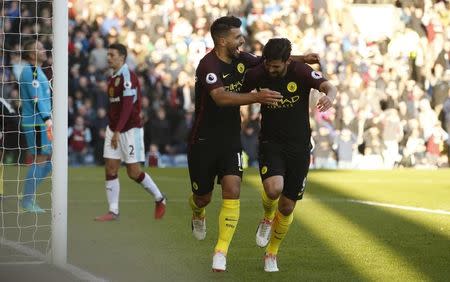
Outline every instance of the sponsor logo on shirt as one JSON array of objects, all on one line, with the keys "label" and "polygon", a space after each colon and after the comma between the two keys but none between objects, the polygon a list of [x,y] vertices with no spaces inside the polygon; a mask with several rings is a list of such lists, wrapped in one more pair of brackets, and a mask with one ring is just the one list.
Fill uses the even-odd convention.
[{"label": "sponsor logo on shirt", "polygon": [[238,81],[234,83],[230,83],[229,85],[225,86],[224,85],[224,89],[227,91],[230,91],[239,92],[243,84],[243,83],[242,79],[241,81]]},{"label": "sponsor logo on shirt", "polygon": [[297,89],[297,84],[294,82],[289,82],[287,85],[287,90],[292,93],[294,93]]},{"label": "sponsor logo on shirt", "polygon": [[110,97],[109,99],[110,103],[113,103],[120,102],[120,97],[119,96],[117,97]]},{"label": "sponsor logo on shirt", "polygon": [[267,105],[267,108],[270,109],[289,108],[295,107],[294,106],[294,104],[298,102],[300,98],[300,96],[298,95],[296,95],[289,98],[284,98],[276,104],[274,105]]}]

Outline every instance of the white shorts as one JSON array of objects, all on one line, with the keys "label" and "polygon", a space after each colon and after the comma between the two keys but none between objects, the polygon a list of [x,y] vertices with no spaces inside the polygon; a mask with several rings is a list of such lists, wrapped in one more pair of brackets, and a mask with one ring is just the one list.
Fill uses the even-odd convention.
[{"label": "white shorts", "polygon": [[143,132],[143,128],[132,128],[125,132],[120,133],[118,146],[115,150],[111,146],[111,141],[113,134],[108,125],[106,132],[103,157],[110,159],[119,159],[126,163],[131,163],[144,162],[145,158]]}]

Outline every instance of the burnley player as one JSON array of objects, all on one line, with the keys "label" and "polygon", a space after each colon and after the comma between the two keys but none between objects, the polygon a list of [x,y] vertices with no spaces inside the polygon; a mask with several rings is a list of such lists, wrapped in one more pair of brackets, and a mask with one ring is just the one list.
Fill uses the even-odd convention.
[{"label": "burnley player", "polygon": [[[240,106],[253,103],[272,104],[279,102],[281,95],[274,91],[262,90],[258,93],[240,93],[246,70],[259,64],[262,59],[239,50],[245,41],[240,29],[241,22],[238,18],[231,16],[226,16],[215,20],[211,26],[211,33],[214,43],[214,49],[203,57],[196,70],[195,98],[195,116],[189,139],[188,162],[192,193],[189,202],[193,212],[192,221],[192,231],[195,238],[202,241],[206,235],[205,208],[211,200],[215,177],[222,188],[222,203],[219,215],[219,231],[217,243],[215,247],[212,266],[213,271],[226,271],[226,255],[238,222],[240,205],[239,199],[242,174],[242,151],[240,137],[241,125]],[[317,61],[316,55],[312,54],[310,61]]]},{"label": "burnley player", "polygon": [[139,82],[135,73],[131,71],[126,63],[127,51],[125,46],[121,44],[111,44],[108,50],[108,62],[113,71],[113,76],[110,78],[108,88],[109,106],[109,110],[108,114],[109,122],[106,132],[104,151],[106,182],[106,192],[109,205],[109,212],[104,215],[96,217],[95,220],[100,221],[109,221],[116,220],[119,215],[119,198],[120,186],[118,176],[118,171],[122,161],[125,162],[128,176],[143,186],[145,190],[154,196],[155,202],[155,208],[154,215],[155,219],[161,219],[165,212],[166,199],[149,175],[141,170],[140,162],[144,161],[144,153],[143,130],[140,116],[141,108],[141,94]]},{"label": "burnley player", "polygon": [[247,91],[266,88],[280,92],[283,96],[282,100],[275,105],[262,105],[261,110],[262,119],[261,124],[259,158],[260,175],[263,182],[262,200],[264,211],[264,217],[257,229],[256,240],[257,246],[266,247],[264,259],[264,270],[268,272],[278,271],[276,258],[280,244],[284,238],[293,219],[293,211],[297,200],[302,199],[309,167],[311,145],[310,143],[311,131],[309,121],[309,91],[314,88],[325,94],[318,100],[317,107],[319,111],[326,111],[331,107],[338,90],[319,73],[307,65],[290,59],[291,43],[288,39],[282,38],[276,39],[270,39],[263,49],[264,64],[249,70],[246,74],[243,90]]}]

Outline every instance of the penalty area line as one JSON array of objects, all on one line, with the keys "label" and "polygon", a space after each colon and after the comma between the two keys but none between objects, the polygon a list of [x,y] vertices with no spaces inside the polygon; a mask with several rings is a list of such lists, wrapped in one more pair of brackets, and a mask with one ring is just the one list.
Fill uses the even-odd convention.
[{"label": "penalty area line", "polygon": [[419,212],[434,214],[446,215],[450,215],[450,211],[442,210],[438,210],[419,207],[409,206],[400,205],[384,203],[371,201],[357,200],[352,199],[348,199],[344,201],[355,203],[372,206],[377,206],[390,208],[404,210]]}]

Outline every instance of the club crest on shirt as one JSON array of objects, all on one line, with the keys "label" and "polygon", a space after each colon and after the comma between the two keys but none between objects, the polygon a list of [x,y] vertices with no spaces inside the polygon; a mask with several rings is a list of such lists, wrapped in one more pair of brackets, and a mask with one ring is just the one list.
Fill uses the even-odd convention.
[{"label": "club crest on shirt", "polygon": [[38,88],[40,85],[39,81],[35,79],[31,81],[33,82],[31,83],[33,88]]},{"label": "club crest on shirt", "polygon": [[239,73],[244,73],[245,69],[245,65],[243,63],[239,63],[237,66],[237,69]]},{"label": "club crest on shirt", "polygon": [[117,87],[119,85],[120,81],[120,77],[117,77],[114,82],[114,86]]},{"label": "club crest on shirt", "polygon": [[206,83],[211,84],[215,83],[217,80],[217,75],[213,73],[208,73],[206,76]]},{"label": "club crest on shirt", "polygon": [[292,81],[287,84],[287,89],[290,93],[294,93],[297,89],[297,84],[294,82]]},{"label": "club crest on shirt", "polygon": [[261,174],[263,174],[263,175],[267,173],[268,169],[268,167],[267,166],[263,166],[261,169]]},{"label": "club crest on shirt", "polygon": [[114,95],[114,88],[112,87],[110,87],[108,91],[108,95],[111,97],[115,96]]},{"label": "club crest on shirt", "polygon": [[317,71],[313,71],[312,70],[311,75],[314,79],[320,79],[324,76],[321,75],[323,74]]}]

